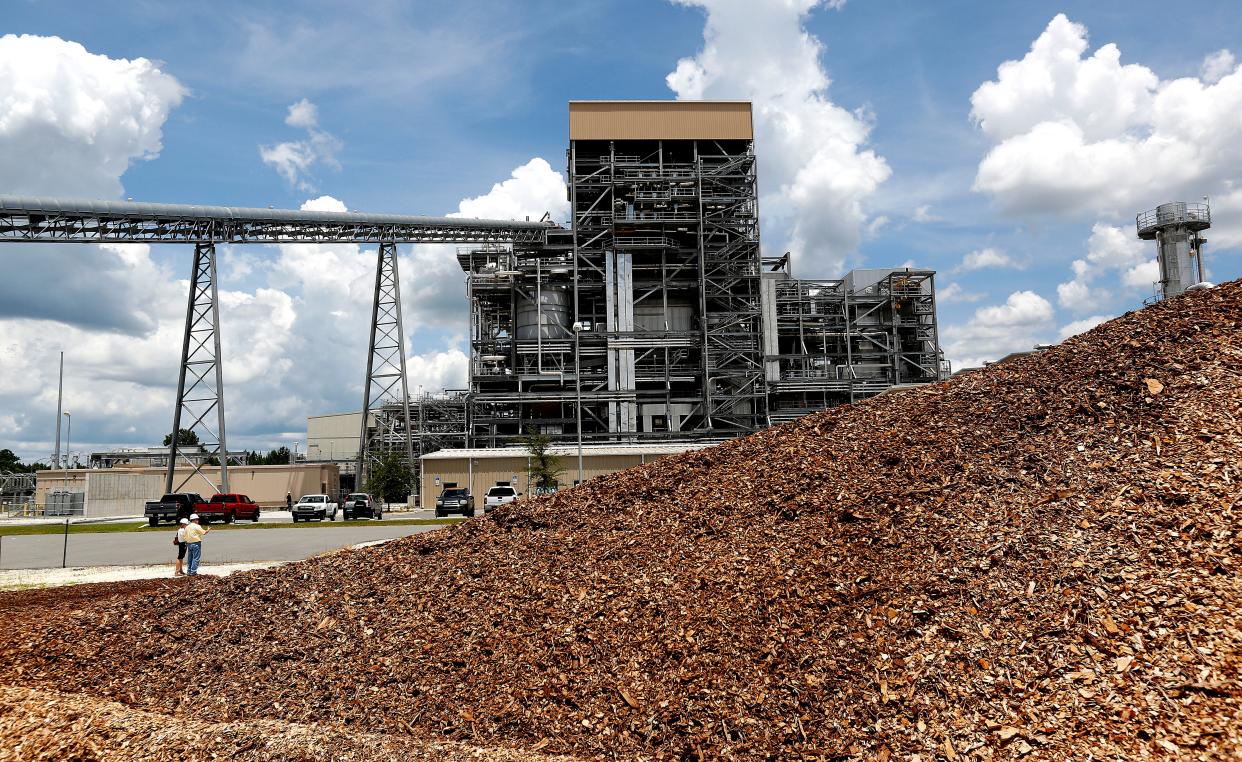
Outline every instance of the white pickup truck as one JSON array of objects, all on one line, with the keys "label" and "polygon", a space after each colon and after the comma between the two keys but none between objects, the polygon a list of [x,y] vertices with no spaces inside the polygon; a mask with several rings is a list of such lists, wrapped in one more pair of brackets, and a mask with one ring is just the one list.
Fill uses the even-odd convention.
[{"label": "white pickup truck", "polygon": [[292,514],[293,522],[296,523],[300,520],[306,520],[317,519],[321,521],[327,519],[335,522],[338,507],[336,501],[324,494],[303,495],[292,508]]},{"label": "white pickup truck", "polygon": [[520,495],[512,486],[498,485],[489,489],[484,498],[484,513],[489,513],[496,508],[507,503],[515,501]]}]

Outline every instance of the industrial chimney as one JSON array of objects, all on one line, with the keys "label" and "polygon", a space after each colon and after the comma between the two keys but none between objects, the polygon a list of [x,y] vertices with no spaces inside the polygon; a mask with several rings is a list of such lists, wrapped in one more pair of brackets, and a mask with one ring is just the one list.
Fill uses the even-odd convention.
[{"label": "industrial chimney", "polygon": [[1210,210],[1207,203],[1168,202],[1159,206],[1154,210],[1139,214],[1136,219],[1137,232],[1140,239],[1157,241],[1162,299],[1179,295],[1188,288],[1205,280],[1202,259],[1202,247],[1206,240],[1199,236],[1199,232],[1210,227]]}]

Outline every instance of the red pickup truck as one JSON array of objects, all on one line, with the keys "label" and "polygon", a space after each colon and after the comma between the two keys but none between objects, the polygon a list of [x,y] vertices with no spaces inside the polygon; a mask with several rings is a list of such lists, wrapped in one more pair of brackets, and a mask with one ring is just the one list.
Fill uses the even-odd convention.
[{"label": "red pickup truck", "polygon": [[238,519],[249,519],[254,522],[259,521],[260,507],[246,495],[235,493],[218,493],[213,495],[209,501],[195,505],[195,510],[204,524],[214,521],[222,521],[226,523],[232,523]]}]

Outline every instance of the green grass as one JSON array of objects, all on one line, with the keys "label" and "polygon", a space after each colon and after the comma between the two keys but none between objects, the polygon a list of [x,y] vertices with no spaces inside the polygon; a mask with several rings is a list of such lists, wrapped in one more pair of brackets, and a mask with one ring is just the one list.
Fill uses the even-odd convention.
[{"label": "green grass", "polygon": [[[229,531],[296,528],[303,529],[344,527],[366,525],[380,526],[391,525],[443,525],[457,523],[465,519],[457,518],[396,519],[385,519],[378,521],[363,520],[351,521],[310,521],[306,522],[254,523],[245,520],[232,524],[213,523],[207,526],[213,531]],[[140,524],[136,522],[88,524],[69,524],[69,534],[83,534],[129,532],[174,532],[177,526],[170,524],[162,524],[157,527],[150,527],[145,521]],[[0,526],[0,536],[57,535],[65,533],[64,523],[52,524]]]}]

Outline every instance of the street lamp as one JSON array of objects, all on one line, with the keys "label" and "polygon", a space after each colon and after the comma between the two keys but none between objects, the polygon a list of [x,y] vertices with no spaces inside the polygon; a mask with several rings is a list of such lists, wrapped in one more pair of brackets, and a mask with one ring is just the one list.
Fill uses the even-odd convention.
[{"label": "street lamp", "polygon": [[575,339],[575,356],[576,418],[578,469],[578,476],[577,483],[581,484],[583,480],[583,449],[582,426],[582,407],[580,367],[580,342],[581,332],[591,330],[591,323],[583,321],[578,321],[573,324]]},{"label": "street lamp", "polygon": [[70,466],[70,448],[71,426],[71,415],[69,411],[65,411],[63,414],[67,420],[67,428],[65,440],[65,467],[67,470]]}]

